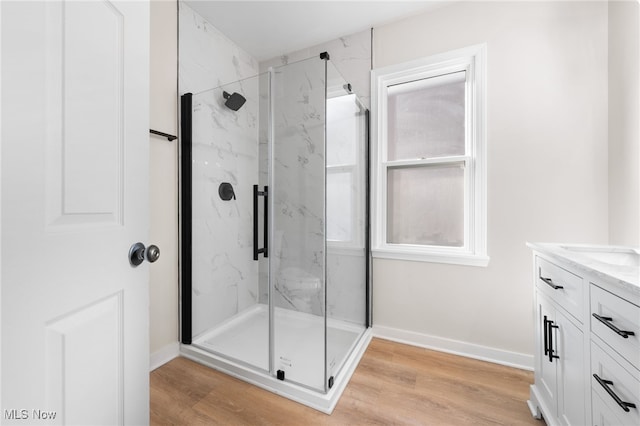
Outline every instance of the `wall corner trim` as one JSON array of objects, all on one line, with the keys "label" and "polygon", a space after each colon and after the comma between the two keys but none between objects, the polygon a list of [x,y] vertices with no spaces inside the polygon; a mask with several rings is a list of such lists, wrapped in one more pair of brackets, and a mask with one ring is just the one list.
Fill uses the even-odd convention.
[{"label": "wall corner trim", "polygon": [[158,368],[179,356],[179,344],[177,341],[169,344],[156,351],[150,355],[150,372]]},{"label": "wall corner trim", "polygon": [[529,371],[533,371],[534,361],[533,355],[514,352],[478,345],[473,343],[455,340],[431,335],[389,327],[373,325],[373,337],[379,338],[396,342],[452,354]]}]

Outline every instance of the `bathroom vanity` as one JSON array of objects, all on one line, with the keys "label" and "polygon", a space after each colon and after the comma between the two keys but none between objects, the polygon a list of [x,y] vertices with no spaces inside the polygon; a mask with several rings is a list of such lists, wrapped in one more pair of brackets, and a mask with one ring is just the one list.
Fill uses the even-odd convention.
[{"label": "bathroom vanity", "polygon": [[640,250],[631,248],[600,246],[528,243],[533,252],[533,264],[535,319],[535,383],[531,385],[529,407],[535,418],[542,416],[548,425],[640,425]]}]

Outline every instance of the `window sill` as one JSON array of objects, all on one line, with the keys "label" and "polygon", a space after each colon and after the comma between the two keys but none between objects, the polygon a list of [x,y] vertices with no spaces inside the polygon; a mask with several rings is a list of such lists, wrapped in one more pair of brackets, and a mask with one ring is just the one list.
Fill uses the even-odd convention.
[{"label": "window sill", "polygon": [[454,264],[458,265],[482,267],[487,267],[490,259],[487,255],[478,255],[467,253],[428,253],[397,249],[393,250],[387,249],[372,249],[372,258],[390,259],[436,263]]},{"label": "window sill", "polygon": [[340,245],[335,245],[328,242],[326,247],[327,255],[350,256],[365,256],[365,250],[363,247]]}]

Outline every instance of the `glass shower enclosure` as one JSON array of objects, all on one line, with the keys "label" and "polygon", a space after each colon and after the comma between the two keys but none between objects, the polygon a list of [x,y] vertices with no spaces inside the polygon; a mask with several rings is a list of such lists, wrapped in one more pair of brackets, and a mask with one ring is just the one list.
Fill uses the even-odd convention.
[{"label": "glass shower enclosure", "polygon": [[217,87],[200,93],[181,96],[181,203],[182,207],[181,350],[184,355],[329,413],[370,339],[367,171],[368,163],[368,113],[324,52],[316,57],[274,68],[254,77]]}]

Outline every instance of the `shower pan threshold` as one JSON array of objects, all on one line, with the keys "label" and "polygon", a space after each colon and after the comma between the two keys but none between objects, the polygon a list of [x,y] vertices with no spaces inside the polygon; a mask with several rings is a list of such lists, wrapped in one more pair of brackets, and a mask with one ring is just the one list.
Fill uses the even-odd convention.
[{"label": "shower pan threshold", "polygon": [[[276,307],[274,312],[275,328],[274,351],[275,369],[284,368],[288,381],[304,384],[313,389],[323,389],[325,381],[324,365],[325,346],[327,363],[332,366],[342,366],[360,338],[364,328],[347,321],[328,318],[325,331],[325,321],[323,317],[293,310]],[[214,328],[205,332],[193,339],[192,345],[209,352],[222,355],[226,358],[264,370],[269,370],[269,309],[267,304],[256,304],[233,316]]]},{"label": "shower pan threshold", "polygon": [[[256,367],[252,367],[241,361],[234,361],[226,357],[220,356],[207,350],[206,342],[221,331],[217,331],[207,333],[195,340],[193,345],[181,344],[180,351],[182,356],[264,389],[330,415],[340,398],[368,345],[371,339],[371,329],[369,328],[362,332],[359,338],[346,355],[346,361],[334,379],[334,385],[326,394],[289,381],[281,381],[267,372]],[[237,321],[223,324],[222,328],[226,329]],[[246,316],[247,311],[239,316]],[[334,321],[330,321],[329,325],[331,326]]]}]

